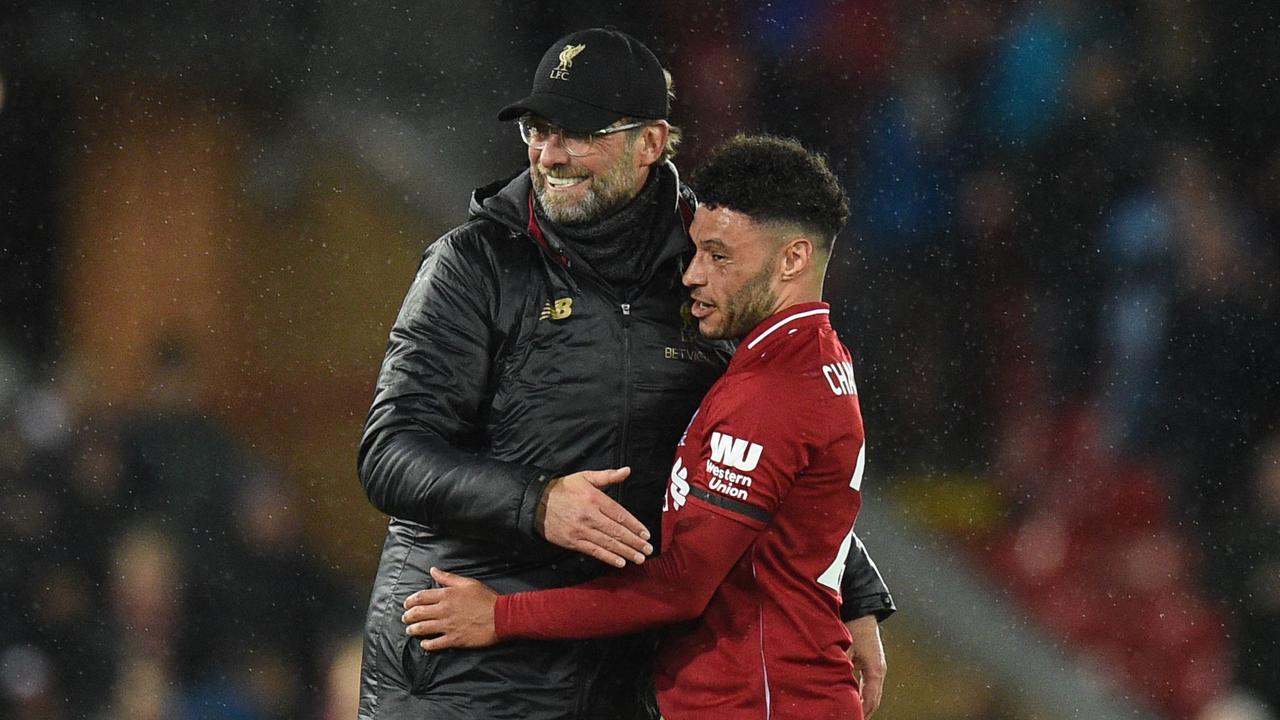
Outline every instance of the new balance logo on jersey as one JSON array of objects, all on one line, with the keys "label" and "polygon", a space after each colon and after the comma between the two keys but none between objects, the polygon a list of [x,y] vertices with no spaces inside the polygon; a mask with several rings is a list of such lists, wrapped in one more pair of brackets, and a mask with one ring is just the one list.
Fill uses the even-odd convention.
[{"label": "new balance logo on jersey", "polygon": [[743,472],[753,471],[757,466],[763,450],[760,445],[717,432],[713,432],[711,439],[711,459],[714,463],[731,466]]},{"label": "new balance logo on jersey", "polygon": [[845,362],[824,365],[821,370],[835,396],[857,395],[857,388],[851,363]]},{"label": "new balance logo on jersey", "polygon": [[682,463],[682,459],[678,457],[671,471],[668,492],[664,499],[663,511],[665,512],[669,509],[678,510],[682,508],[686,501],[690,486],[687,478],[688,474]]}]

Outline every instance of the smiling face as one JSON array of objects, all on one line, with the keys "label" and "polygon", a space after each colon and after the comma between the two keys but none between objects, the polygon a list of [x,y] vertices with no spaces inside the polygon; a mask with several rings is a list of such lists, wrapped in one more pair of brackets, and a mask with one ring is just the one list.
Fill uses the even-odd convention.
[{"label": "smiling face", "polygon": [[591,153],[581,157],[570,156],[564,149],[559,138],[554,136],[542,149],[528,148],[533,187],[541,208],[552,221],[567,226],[578,226],[598,221],[624,205],[638,194],[648,177],[649,166],[653,161],[644,150],[648,139],[645,128],[638,132],[623,131],[595,139]]},{"label": "smiling face", "polygon": [[784,302],[780,295],[782,254],[781,244],[771,231],[746,215],[728,208],[702,206],[697,209],[690,231],[697,252],[683,277],[684,284],[691,289],[691,312],[698,322],[700,333],[709,338],[742,338],[761,321],[782,307]]}]

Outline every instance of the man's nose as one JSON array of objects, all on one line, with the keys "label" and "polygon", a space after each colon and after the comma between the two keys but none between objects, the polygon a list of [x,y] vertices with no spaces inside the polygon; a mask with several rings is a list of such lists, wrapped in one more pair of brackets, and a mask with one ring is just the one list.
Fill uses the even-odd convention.
[{"label": "man's nose", "polygon": [[547,168],[556,166],[566,164],[570,161],[570,157],[564,148],[561,136],[557,133],[551,135],[541,150],[538,159],[539,164]]},{"label": "man's nose", "polygon": [[682,276],[682,281],[683,285],[690,288],[699,286],[704,284],[700,263],[696,254],[694,258],[689,264]]}]

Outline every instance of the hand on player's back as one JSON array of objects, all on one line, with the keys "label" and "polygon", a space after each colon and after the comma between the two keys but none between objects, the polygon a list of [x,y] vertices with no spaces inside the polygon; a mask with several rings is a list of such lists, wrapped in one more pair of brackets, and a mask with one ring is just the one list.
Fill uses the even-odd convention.
[{"label": "hand on player's back", "polygon": [[425,651],[436,651],[450,648],[483,647],[495,644],[498,640],[495,629],[494,612],[497,595],[492,589],[476,580],[431,568],[431,576],[441,587],[414,592],[404,603],[406,610],[401,619],[407,626],[406,631],[410,636],[424,638],[420,644]]},{"label": "hand on player's back", "polygon": [[630,468],[578,472],[551,480],[543,495],[538,514],[537,528],[546,540],[556,545],[580,552],[616,567],[623,567],[627,562],[640,563],[654,550],[649,542],[650,532],[632,515],[599,488],[621,482],[630,474]]}]

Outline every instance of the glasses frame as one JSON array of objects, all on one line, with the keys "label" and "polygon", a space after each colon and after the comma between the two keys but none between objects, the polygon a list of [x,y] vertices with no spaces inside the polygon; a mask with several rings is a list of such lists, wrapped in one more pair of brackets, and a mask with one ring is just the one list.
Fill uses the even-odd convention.
[{"label": "glasses frame", "polygon": [[[547,139],[538,142],[532,141],[533,119],[527,115],[517,119],[517,126],[521,139],[530,147],[537,150],[543,150],[552,137],[558,137],[562,148],[572,157],[583,157],[591,154],[594,150],[597,141],[613,134],[646,126],[647,122],[635,121],[587,133],[567,131],[558,126],[547,123]],[[586,141],[586,149],[574,149],[578,143]]]}]

